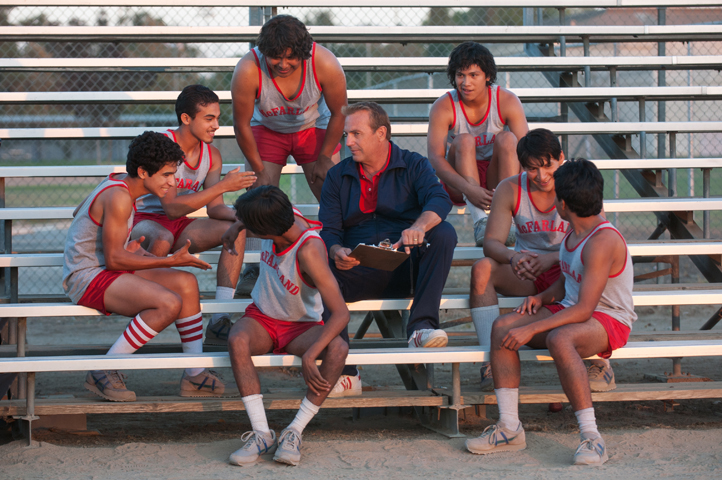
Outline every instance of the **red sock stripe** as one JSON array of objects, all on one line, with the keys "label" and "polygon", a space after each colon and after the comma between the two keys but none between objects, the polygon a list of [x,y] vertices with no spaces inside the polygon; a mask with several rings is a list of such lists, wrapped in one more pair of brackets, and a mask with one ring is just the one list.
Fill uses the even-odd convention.
[{"label": "red sock stripe", "polygon": [[137,345],[136,343],[131,337],[128,333],[128,330],[126,329],[123,334],[126,340],[131,346],[137,350],[138,349],[143,345]]},{"label": "red sock stripe", "polygon": [[137,320],[138,319],[134,318],[129,326],[133,327],[142,333],[145,337],[149,338],[149,339],[153,337],[154,336],[144,329]]},{"label": "red sock stripe", "polygon": [[194,328],[180,332],[179,331],[181,338],[183,338],[192,335],[203,330],[203,328],[202,324]]},{"label": "red sock stripe", "polygon": [[186,343],[195,341],[200,340],[203,338],[203,335],[201,334],[190,338],[182,337],[181,338],[182,343]]},{"label": "red sock stripe", "polygon": [[142,330],[138,328],[138,325],[134,322],[133,321],[125,331],[131,333],[133,340],[141,346],[135,347],[138,348],[146,344],[148,340],[140,336],[137,330]]},{"label": "red sock stripe", "polygon": [[188,327],[194,325],[195,323],[202,322],[202,318],[201,314],[198,314],[198,316],[186,321],[182,323],[176,323],[176,327],[180,330],[180,329]]}]

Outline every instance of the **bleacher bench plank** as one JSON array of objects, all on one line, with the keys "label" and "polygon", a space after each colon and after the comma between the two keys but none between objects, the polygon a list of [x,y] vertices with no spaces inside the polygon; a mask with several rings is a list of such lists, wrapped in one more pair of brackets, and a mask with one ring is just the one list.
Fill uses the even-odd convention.
[{"label": "bleacher bench plank", "polygon": [[[154,57],[156,58],[11,58],[0,59],[0,71],[9,72],[50,72],[54,71],[65,72],[69,71],[116,72],[126,71],[155,72],[233,72],[239,58]],[[639,56],[595,57],[495,57],[495,63],[499,72],[555,71],[562,70],[582,70],[588,66],[593,71],[604,71],[614,68],[618,71],[663,69],[668,70],[719,69],[722,65],[722,56],[714,55],[697,55],[693,56]],[[338,57],[339,62],[346,72],[362,71],[421,72],[445,72],[448,62],[448,57]]]},{"label": "bleacher bench plank", "polygon": [[[536,122],[529,123],[529,129],[546,128],[558,135],[617,134],[636,134],[640,132],[655,133],[716,133],[722,131],[722,122],[716,121],[693,121],[689,122],[612,122],[578,123]],[[0,128],[0,136],[3,140],[56,139],[72,139],[133,138],[141,134],[146,130],[163,131],[169,128],[177,128],[177,126],[171,126],[159,127],[104,127],[31,128]],[[428,124],[423,122],[417,123],[391,123],[392,136],[426,136],[428,132]],[[235,138],[232,126],[222,126],[215,133],[215,138]]]},{"label": "bleacher bench plank", "polygon": [[[722,25],[702,24],[701,25],[577,26],[428,26],[421,27],[393,26],[309,26],[308,30],[317,42],[352,43],[409,43],[462,42],[471,39],[484,43],[558,42],[561,37],[565,37],[567,42],[581,42],[585,39],[594,42],[631,42],[718,41],[722,30]],[[33,42],[146,42],[161,43],[184,42],[200,43],[229,42],[254,42],[259,34],[261,26],[99,26],[1,26],[0,35],[4,41]]]},{"label": "bleacher bench plank", "polygon": [[[671,87],[635,87],[543,88],[514,88],[510,90],[524,103],[578,102],[602,101],[615,98],[619,101],[635,101],[642,99],[661,101],[666,100],[722,100],[722,86],[673,86]],[[85,91],[81,92],[0,92],[0,105],[37,104],[51,105],[59,104],[175,104],[180,91]],[[399,104],[412,103],[431,103],[446,93],[449,89],[368,89],[354,90],[347,91],[349,102],[368,101]],[[231,91],[216,91],[222,104],[231,104]]]}]

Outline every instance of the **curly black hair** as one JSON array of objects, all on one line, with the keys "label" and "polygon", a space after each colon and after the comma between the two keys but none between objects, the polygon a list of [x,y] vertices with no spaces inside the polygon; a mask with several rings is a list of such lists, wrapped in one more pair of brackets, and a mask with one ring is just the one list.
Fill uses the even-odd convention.
[{"label": "curly black hair", "polygon": [[184,154],[180,146],[163,134],[157,132],[145,131],[144,133],[134,138],[129,147],[126,164],[126,170],[130,178],[138,178],[138,168],[142,168],[151,176],[168,164],[180,165],[184,158]]},{"label": "curly black hair", "polygon": [[200,109],[199,106],[206,106],[215,103],[219,103],[219,98],[216,93],[204,85],[194,84],[185,87],[179,95],[176,101],[175,110],[179,125],[183,124],[181,118],[183,113],[188,114],[193,120]]},{"label": "curly black hair", "polygon": [[518,158],[522,168],[526,169],[534,167],[549,166],[552,159],[559,160],[562,152],[561,146],[557,136],[547,129],[539,128],[530,131],[518,141],[516,149]]},{"label": "curly black hair", "polygon": [[310,58],[313,45],[313,40],[304,23],[292,16],[288,15],[277,15],[266,22],[262,27],[256,42],[257,47],[264,56],[272,58],[279,58],[284,56],[290,47],[291,53],[290,58],[295,58],[303,60]]},{"label": "curly black hair", "polygon": [[293,226],[295,220],[292,204],[284,192],[277,187],[270,185],[266,185],[249,190],[238,198],[235,203],[236,217],[243,222],[247,229],[257,235],[268,236],[280,236]]},{"label": "curly black hair", "polygon": [[447,75],[452,86],[456,89],[455,76],[458,71],[468,68],[473,65],[478,66],[485,74],[487,78],[487,86],[490,86],[496,82],[497,70],[493,56],[489,50],[481,44],[471,41],[467,41],[454,48],[449,57],[449,61],[447,67]]},{"label": "curly black hair", "polygon": [[600,214],[603,206],[604,179],[595,164],[583,158],[568,160],[554,172],[555,188],[557,198],[566,203],[567,208],[581,218]]}]

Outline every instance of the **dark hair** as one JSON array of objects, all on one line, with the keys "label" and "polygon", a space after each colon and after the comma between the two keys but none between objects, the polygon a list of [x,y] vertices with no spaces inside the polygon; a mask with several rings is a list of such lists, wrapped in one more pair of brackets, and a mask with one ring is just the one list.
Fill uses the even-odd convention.
[{"label": "dark hair", "polygon": [[200,109],[199,106],[206,106],[215,103],[219,103],[219,98],[216,93],[204,86],[199,84],[186,86],[179,95],[176,101],[175,110],[179,124],[182,124],[181,116],[184,112],[193,119]]},{"label": "dark hair", "polygon": [[243,222],[247,229],[258,235],[269,236],[280,236],[292,227],[294,223],[294,212],[290,201],[284,192],[277,187],[270,185],[265,185],[250,190],[238,197],[234,205],[236,212],[236,217]]},{"label": "dark hair", "polygon": [[556,197],[566,203],[567,208],[580,217],[589,217],[600,213],[603,206],[604,179],[594,163],[582,158],[565,161],[554,173]]},{"label": "dark hair", "polygon": [[549,166],[552,159],[559,160],[562,152],[561,146],[557,136],[547,129],[539,128],[530,131],[518,141],[516,149],[519,162],[524,169],[542,166]]},{"label": "dark hair", "polygon": [[272,58],[279,58],[285,55],[287,50],[291,48],[291,53],[290,57],[305,60],[311,57],[311,52],[313,45],[313,40],[304,23],[292,16],[288,15],[277,15],[266,22],[262,27],[259,36],[257,37],[256,44],[260,52],[265,56]]},{"label": "dark hair", "polygon": [[342,110],[343,115],[349,116],[360,111],[366,111],[369,113],[370,125],[373,131],[377,131],[381,126],[386,127],[386,140],[391,140],[391,127],[388,115],[382,107],[377,102],[359,102],[346,106],[344,106]]},{"label": "dark hair", "polygon": [[481,44],[471,41],[467,41],[454,48],[449,57],[447,68],[447,75],[452,86],[456,89],[455,76],[457,71],[465,69],[475,65],[479,67],[485,74],[487,78],[487,87],[496,82],[497,70],[493,56],[489,50]]},{"label": "dark hair", "polygon": [[126,170],[130,178],[138,178],[137,168],[142,168],[151,176],[168,164],[180,165],[184,158],[184,154],[180,146],[163,134],[157,132],[145,131],[144,133],[134,138],[129,147],[126,164]]}]

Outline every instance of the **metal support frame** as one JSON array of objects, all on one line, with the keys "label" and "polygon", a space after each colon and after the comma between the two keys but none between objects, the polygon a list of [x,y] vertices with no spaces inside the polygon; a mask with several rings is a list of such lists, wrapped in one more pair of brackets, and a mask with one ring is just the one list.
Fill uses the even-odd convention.
[{"label": "metal support frame", "polygon": [[450,438],[465,438],[466,436],[460,432],[458,427],[459,411],[472,407],[469,405],[461,405],[461,398],[460,363],[452,363],[452,390],[450,400],[451,404],[447,406],[432,407],[428,415],[420,416],[423,425],[428,428]]},{"label": "metal support frame", "polygon": [[26,382],[27,394],[25,415],[12,417],[18,421],[21,433],[26,439],[28,447],[32,445],[32,422],[39,419],[39,417],[35,415],[35,385],[36,373],[32,372],[26,373]]}]

